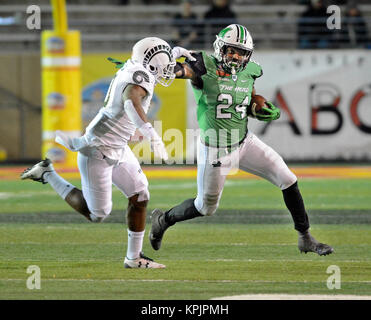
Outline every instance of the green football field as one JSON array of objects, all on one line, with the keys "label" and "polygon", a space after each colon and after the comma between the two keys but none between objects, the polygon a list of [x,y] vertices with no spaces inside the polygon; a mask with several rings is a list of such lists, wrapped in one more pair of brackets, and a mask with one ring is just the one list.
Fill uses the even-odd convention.
[{"label": "green football field", "polygon": [[[227,181],[219,209],[215,215],[177,224],[166,232],[161,250],[155,251],[150,247],[148,239],[149,224],[147,224],[144,245],[144,253],[167,266],[164,270],[124,269],[123,264],[127,241],[125,221],[126,200],[117,189],[113,188],[113,213],[102,224],[92,224],[76,213],[54,193],[50,186],[30,181],[0,180],[0,299],[107,299],[140,300],[149,299],[162,300],[207,299],[249,294],[272,294],[371,295],[371,179],[336,179],[302,178],[299,183],[310,218],[312,234],[319,240],[334,246],[335,253],[329,256],[319,256],[313,253],[301,254],[297,247],[297,236],[290,215],[285,208],[280,190],[263,180],[253,179],[232,179]],[[149,179],[151,196],[148,213],[155,207],[166,209],[196,194],[196,183],[194,179],[154,179]],[[41,273],[41,289],[27,289],[28,266],[39,266]],[[329,266],[338,266],[341,277],[339,289],[328,289],[328,279],[334,273],[327,273]],[[75,185],[80,186],[79,180],[74,180]]]}]

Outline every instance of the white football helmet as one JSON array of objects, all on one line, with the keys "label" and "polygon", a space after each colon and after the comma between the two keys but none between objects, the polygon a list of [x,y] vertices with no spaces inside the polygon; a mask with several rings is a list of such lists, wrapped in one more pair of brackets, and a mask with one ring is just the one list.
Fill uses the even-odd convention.
[{"label": "white football helmet", "polygon": [[156,81],[166,87],[170,85],[175,78],[174,68],[176,64],[176,62],[172,54],[172,50],[169,44],[165,41],[159,38],[155,37],[147,37],[137,42],[133,47],[131,59],[136,62],[142,64],[156,79]]},{"label": "white football helmet", "polygon": [[[223,63],[223,67],[224,67],[233,72],[237,72],[241,71],[245,68],[251,57],[253,50],[253,41],[251,36],[247,29],[243,26],[238,24],[231,24],[225,28],[220,31],[216,38],[213,45],[214,49],[214,56],[218,61]],[[226,51],[227,47],[233,47],[238,48],[244,50],[245,53],[241,62],[232,60],[227,58]]]}]

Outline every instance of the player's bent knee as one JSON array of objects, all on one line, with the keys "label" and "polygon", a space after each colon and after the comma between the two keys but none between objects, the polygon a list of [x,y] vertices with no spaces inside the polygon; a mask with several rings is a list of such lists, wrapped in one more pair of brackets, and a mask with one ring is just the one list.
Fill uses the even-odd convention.
[{"label": "player's bent knee", "polygon": [[143,190],[139,192],[138,191],[138,196],[137,200],[138,202],[149,201],[150,197],[150,194],[148,188],[147,188]]},{"label": "player's bent knee", "polygon": [[203,198],[203,204],[201,209],[199,210],[201,214],[208,216],[209,216],[213,215],[216,211],[218,207],[219,201],[219,196],[218,194],[214,195],[210,194],[205,194]]},{"label": "player's bent knee", "polygon": [[211,216],[216,212],[217,208],[217,206],[209,207],[211,206],[205,206],[201,209],[200,213],[205,216]]},{"label": "player's bent knee", "polygon": [[128,210],[132,210],[131,209],[135,210],[139,210],[144,209],[146,208],[148,204],[148,200],[142,200],[149,198],[144,194],[139,193],[129,197],[128,208]]},{"label": "player's bent knee", "polygon": [[290,171],[290,173],[285,175],[281,180],[281,183],[280,187],[282,191],[283,190],[289,188],[291,186],[296,182],[297,182],[297,178],[295,174],[294,173]]},{"label": "player's bent knee", "polygon": [[108,206],[97,209],[90,209],[91,214],[90,215],[90,220],[93,222],[99,223],[106,219],[111,212],[112,208],[112,204],[111,204]]},{"label": "player's bent knee", "polygon": [[90,216],[90,221],[95,223],[99,223],[104,221],[107,216],[96,216],[96,215],[91,213]]}]

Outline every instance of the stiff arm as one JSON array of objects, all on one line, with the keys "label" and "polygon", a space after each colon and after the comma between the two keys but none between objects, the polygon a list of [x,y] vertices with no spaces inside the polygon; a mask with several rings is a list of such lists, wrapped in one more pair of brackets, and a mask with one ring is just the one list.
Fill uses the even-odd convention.
[{"label": "stiff arm", "polygon": [[[191,80],[192,85],[196,87],[197,88],[202,89],[203,85],[203,82],[201,76],[206,73],[206,70],[203,64],[202,60],[201,55],[195,54],[192,55],[197,58],[196,62],[191,62],[187,61],[183,63],[177,62],[175,69],[175,74],[177,79],[187,79]],[[254,87],[251,96],[252,97],[257,94]]]}]

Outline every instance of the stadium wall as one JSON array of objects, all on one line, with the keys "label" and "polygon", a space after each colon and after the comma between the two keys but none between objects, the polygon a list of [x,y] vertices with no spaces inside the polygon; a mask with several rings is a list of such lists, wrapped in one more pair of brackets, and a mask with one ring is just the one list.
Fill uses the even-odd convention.
[{"label": "stadium wall", "polygon": [[2,54],[0,57],[0,120],[0,147],[6,151],[8,160],[17,160],[23,158],[40,158],[41,146],[41,97],[40,54]]}]

